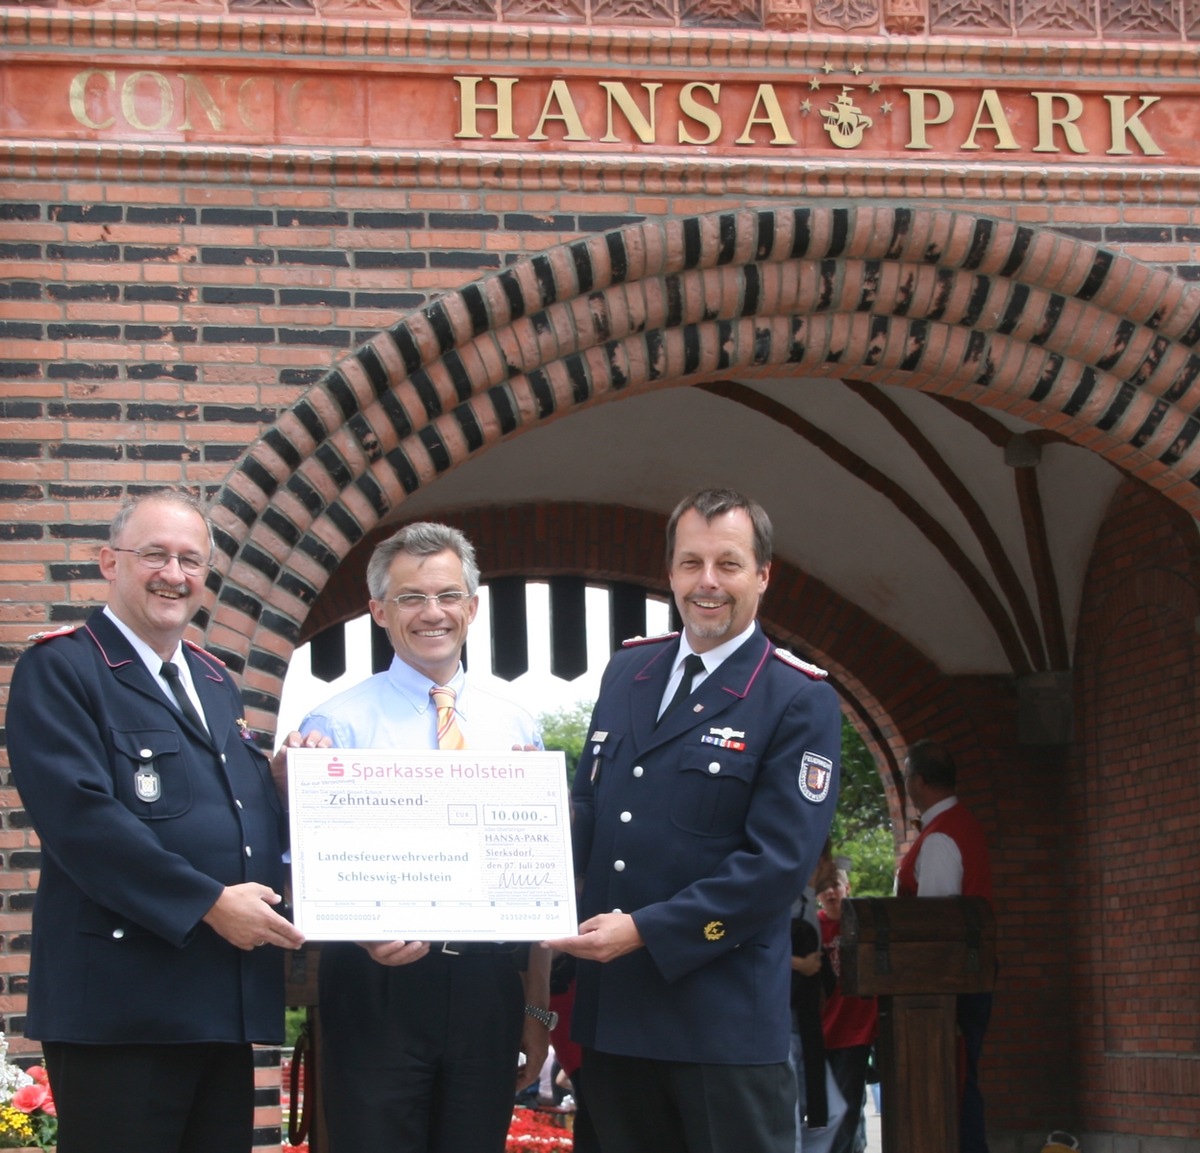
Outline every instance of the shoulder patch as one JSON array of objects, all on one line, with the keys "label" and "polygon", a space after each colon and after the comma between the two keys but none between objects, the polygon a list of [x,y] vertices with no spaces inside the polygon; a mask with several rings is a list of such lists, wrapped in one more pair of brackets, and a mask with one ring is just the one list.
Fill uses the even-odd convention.
[{"label": "shoulder patch", "polygon": [[64,626],[54,630],[43,631],[32,634],[27,638],[30,642],[37,643],[42,643],[46,641],[71,634],[76,631],[82,626],[78,624]]},{"label": "shoulder patch", "polygon": [[676,639],[680,634],[677,632],[670,632],[650,637],[635,637],[626,639],[622,643],[622,647],[633,647],[643,645],[666,642]]},{"label": "shoulder patch", "polygon": [[184,637],[183,643],[191,650],[198,655],[211,661],[222,668],[227,667],[224,661],[196,643]]},{"label": "shoulder patch", "polygon": [[804,673],[812,679],[817,680],[827,679],[829,673],[820,667],[804,661],[793,654],[781,648],[774,648],[774,655],[785,663]]}]

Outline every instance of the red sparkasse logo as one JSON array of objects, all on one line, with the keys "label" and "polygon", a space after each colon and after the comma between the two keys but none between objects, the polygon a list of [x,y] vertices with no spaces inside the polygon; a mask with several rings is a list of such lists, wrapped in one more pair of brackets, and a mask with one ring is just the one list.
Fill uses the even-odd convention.
[{"label": "red sparkasse logo", "polygon": [[327,776],[339,778],[345,776],[345,765],[335,758],[327,763]]}]

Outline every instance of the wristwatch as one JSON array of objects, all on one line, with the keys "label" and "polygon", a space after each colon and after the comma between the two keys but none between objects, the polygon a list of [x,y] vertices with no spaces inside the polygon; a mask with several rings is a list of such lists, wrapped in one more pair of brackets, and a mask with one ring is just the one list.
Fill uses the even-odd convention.
[{"label": "wristwatch", "polygon": [[556,1026],[560,1015],[555,1011],[544,1009],[526,1003],[524,1013],[545,1025],[548,1030],[553,1030]]}]

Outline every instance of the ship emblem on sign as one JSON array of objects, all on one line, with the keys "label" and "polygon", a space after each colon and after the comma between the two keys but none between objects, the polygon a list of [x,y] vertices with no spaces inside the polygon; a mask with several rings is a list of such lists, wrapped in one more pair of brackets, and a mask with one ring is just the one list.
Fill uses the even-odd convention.
[{"label": "ship emblem on sign", "polygon": [[843,86],[841,94],[834,98],[833,107],[821,109],[821,114],[825,119],[824,129],[830,134],[832,142],[837,146],[844,149],[855,148],[861,143],[865,130],[873,126],[873,119],[856,106],[851,98],[853,87]]}]

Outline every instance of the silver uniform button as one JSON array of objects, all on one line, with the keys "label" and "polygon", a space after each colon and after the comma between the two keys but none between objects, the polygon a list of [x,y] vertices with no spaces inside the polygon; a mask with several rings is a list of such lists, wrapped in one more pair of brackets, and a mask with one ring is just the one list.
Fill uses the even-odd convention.
[{"label": "silver uniform button", "polygon": [[628,823],[632,819],[632,815],[630,811],[625,811],[621,813],[619,818],[621,822]]},{"label": "silver uniform button", "polygon": [[634,767],[632,771],[634,778],[640,778],[643,774],[644,770],[642,766],[639,765]]},{"label": "silver uniform button", "polygon": [[625,862],[622,860],[615,860],[613,866],[614,870],[618,872],[624,871],[625,867]]},{"label": "silver uniform button", "polygon": [[252,849],[248,844],[245,848],[245,853],[246,857],[252,857]]},{"label": "silver uniform button", "polygon": [[152,759],[154,755],[152,750],[148,748],[143,748],[139,750],[139,755],[142,760],[148,760]]},{"label": "silver uniform button", "polygon": [[112,931],[112,938],[118,940],[123,939],[125,932],[124,928],[117,928]]},{"label": "silver uniform button", "polygon": [[719,773],[721,766],[719,762],[711,762],[708,766],[708,770],[711,774],[715,774]]},{"label": "silver uniform button", "polygon": [[220,755],[220,760],[222,764],[227,763],[227,758],[226,754],[222,753]]},{"label": "silver uniform button", "polygon": [[598,756],[601,752],[601,746],[598,744],[594,744],[592,750],[593,756]]},{"label": "silver uniform button", "polygon": [[243,805],[241,801],[235,798],[235,804],[238,809],[243,809]]},{"label": "silver uniform button", "polygon": [[619,908],[615,908],[611,911],[615,914],[620,914],[624,911],[623,910]]}]

